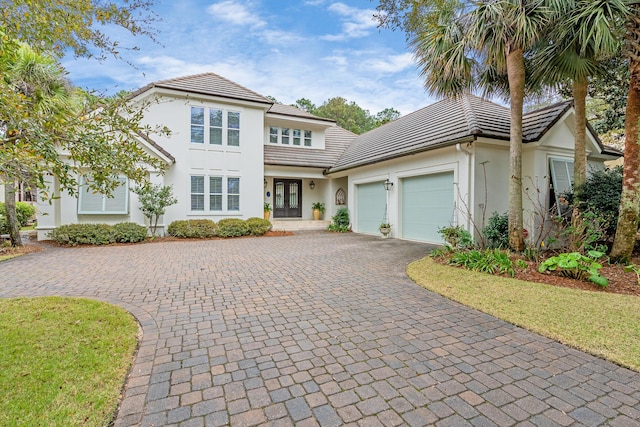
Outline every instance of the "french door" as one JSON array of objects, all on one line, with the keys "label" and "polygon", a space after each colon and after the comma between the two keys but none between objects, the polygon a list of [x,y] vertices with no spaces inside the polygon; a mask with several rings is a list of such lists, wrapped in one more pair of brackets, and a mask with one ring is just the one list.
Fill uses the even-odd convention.
[{"label": "french door", "polygon": [[274,218],[302,218],[302,196],[301,192],[302,188],[302,180],[283,179],[275,178],[274,181],[274,209],[273,207]]}]

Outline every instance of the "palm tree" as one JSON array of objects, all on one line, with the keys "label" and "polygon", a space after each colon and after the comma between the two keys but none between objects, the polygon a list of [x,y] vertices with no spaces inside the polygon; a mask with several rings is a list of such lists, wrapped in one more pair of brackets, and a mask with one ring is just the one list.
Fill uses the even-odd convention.
[{"label": "palm tree", "polygon": [[606,74],[607,59],[621,52],[620,34],[616,34],[614,27],[626,10],[625,0],[605,0],[601,1],[585,0],[566,1],[558,12],[559,22],[554,23],[552,31],[542,40],[534,54],[532,62],[532,79],[539,85],[544,84],[557,87],[560,83],[569,80],[572,90],[576,119],[575,127],[574,186],[578,187],[586,181],[587,168],[586,161],[586,102],[589,80],[593,76]]},{"label": "palm tree", "polygon": [[30,166],[38,162],[38,158],[28,146],[38,138],[39,130],[56,119],[57,114],[69,104],[71,91],[63,69],[53,58],[37,52],[25,44],[7,43],[5,47],[12,47],[11,51],[5,53],[5,60],[0,64],[3,76],[2,89],[9,93],[4,96],[13,96],[15,109],[3,108],[0,122],[4,130],[0,143],[5,153],[11,153],[3,163],[2,171],[2,179],[5,189],[5,202],[7,222],[12,246],[22,246],[17,219],[15,199],[15,183]]},{"label": "palm tree", "polygon": [[[430,2],[422,2],[419,19],[416,13],[408,14],[410,22],[404,28],[411,31],[410,44],[425,79],[425,87],[432,93],[445,96],[454,96],[481,86],[485,93],[504,92],[505,88],[503,81],[507,81],[510,113],[509,236],[510,245],[513,250],[524,251],[522,188],[522,120],[526,78],[524,53],[540,40],[545,28],[552,22],[564,2],[560,0],[488,0],[475,3],[453,0],[434,0]],[[387,8],[387,12],[398,13],[398,5],[391,1],[397,10]]]},{"label": "palm tree", "polygon": [[625,55],[628,57],[630,74],[630,83],[627,101],[625,124],[625,141],[623,176],[623,186],[617,227],[614,242],[610,256],[614,260],[627,262],[630,258],[635,244],[638,227],[638,217],[640,209],[640,150],[638,134],[640,130],[638,123],[640,119],[640,0],[627,0],[628,12],[626,19]]}]

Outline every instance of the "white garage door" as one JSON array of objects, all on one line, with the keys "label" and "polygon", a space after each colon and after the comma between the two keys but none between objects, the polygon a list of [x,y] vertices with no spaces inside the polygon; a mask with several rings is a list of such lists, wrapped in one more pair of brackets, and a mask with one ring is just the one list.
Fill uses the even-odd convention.
[{"label": "white garage door", "polygon": [[382,181],[378,182],[356,185],[356,191],[357,195],[356,202],[356,231],[362,233],[379,233],[378,229],[385,216],[386,200],[386,193]]},{"label": "white garage door", "polygon": [[452,223],[454,208],[454,177],[453,172],[447,172],[406,178],[402,179],[402,234],[404,238],[421,241],[436,243],[442,243],[442,238],[438,232],[439,228],[448,226]]}]

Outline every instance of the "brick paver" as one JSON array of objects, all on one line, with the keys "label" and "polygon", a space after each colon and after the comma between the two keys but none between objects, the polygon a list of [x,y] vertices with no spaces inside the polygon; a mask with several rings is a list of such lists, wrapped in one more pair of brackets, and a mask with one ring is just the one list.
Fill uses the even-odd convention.
[{"label": "brick paver", "polygon": [[0,297],[51,295],[83,296],[112,302],[134,313],[145,332],[114,425],[121,426],[316,425],[409,426],[611,425],[640,426],[640,375],[462,306],[427,291],[412,283],[405,275],[405,264],[426,254],[427,245],[358,235],[315,232],[286,237],[156,243],[132,246],[93,247],[65,249],[49,247],[44,251],[0,263]]}]

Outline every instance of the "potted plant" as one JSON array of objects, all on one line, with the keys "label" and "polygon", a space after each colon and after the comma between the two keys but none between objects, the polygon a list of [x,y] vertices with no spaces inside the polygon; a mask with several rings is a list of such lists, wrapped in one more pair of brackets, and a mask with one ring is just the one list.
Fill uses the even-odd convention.
[{"label": "potted plant", "polygon": [[321,216],[325,211],[325,204],[321,202],[316,202],[312,204],[312,208],[313,218],[315,220],[319,220]]},{"label": "potted plant", "polygon": [[379,227],[379,230],[382,234],[384,238],[387,238],[391,231],[391,224],[387,223],[381,223]]},{"label": "potted plant", "polygon": [[272,208],[270,204],[265,202],[264,205],[264,218],[265,220],[269,220],[270,218],[270,213],[272,210]]}]

